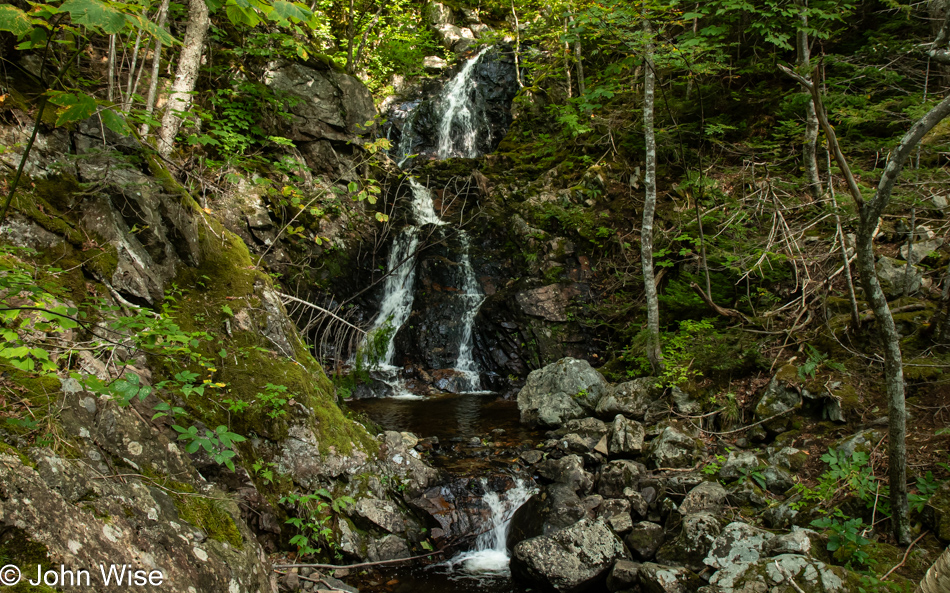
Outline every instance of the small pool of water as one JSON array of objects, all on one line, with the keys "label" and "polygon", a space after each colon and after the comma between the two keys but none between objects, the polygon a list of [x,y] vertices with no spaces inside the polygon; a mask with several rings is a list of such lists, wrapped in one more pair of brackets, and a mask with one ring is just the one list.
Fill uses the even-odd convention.
[{"label": "small pool of water", "polygon": [[[516,474],[520,467],[517,458],[521,451],[535,446],[543,437],[543,433],[521,425],[516,401],[505,399],[494,393],[465,393],[425,397],[421,399],[383,398],[352,400],[346,403],[350,409],[364,414],[383,429],[410,432],[421,438],[437,437],[439,445],[424,456],[429,463],[461,477],[486,477],[492,474]],[[503,550],[484,549],[484,544],[476,551],[464,552],[442,562],[426,566],[379,568],[347,580],[365,593],[522,593],[527,590],[512,581],[507,566],[507,556]]]},{"label": "small pool of water", "polygon": [[351,400],[346,403],[350,409],[363,413],[384,429],[410,432],[421,438],[438,437],[439,445],[426,458],[431,464],[458,475],[471,477],[482,476],[489,472],[514,468],[520,450],[532,447],[543,438],[543,433],[520,425],[517,401],[505,399],[494,393],[464,393],[425,397],[421,399],[381,398]]}]

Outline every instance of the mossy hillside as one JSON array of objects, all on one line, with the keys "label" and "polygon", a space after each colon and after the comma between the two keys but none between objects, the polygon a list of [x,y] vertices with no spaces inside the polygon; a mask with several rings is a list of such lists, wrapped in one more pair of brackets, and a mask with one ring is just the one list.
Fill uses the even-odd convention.
[{"label": "mossy hillside", "polygon": [[[208,399],[189,402],[193,412],[205,423],[214,426],[220,424],[231,425],[232,431],[246,434],[273,431],[272,438],[278,439],[286,435],[286,421],[254,415],[231,414],[220,401],[226,397],[252,403],[267,383],[287,386],[287,395],[311,410],[310,421],[322,452],[351,453],[354,447],[373,452],[375,442],[361,425],[346,418],[335,402],[332,385],[318,363],[310,354],[295,330],[289,337],[294,349],[293,358],[272,354],[274,346],[259,333],[233,330],[228,336],[225,322],[232,326],[231,317],[248,308],[248,314],[261,315],[259,290],[273,289],[271,279],[255,268],[246,244],[213,219],[203,216],[196,202],[163,168],[153,163],[153,172],[169,193],[180,196],[182,204],[199,220],[198,233],[201,261],[197,268],[184,268],[176,279],[177,286],[186,287],[173,314],[176,321],[185,331],[206,331],[212,338],[200,344],[201,353],[209,359],[220,361],[212,380],[227,384],[228,396],[208,389]],[[171,376],[177,371],[166,364],[165,369]],[[229,356],[218,357],[222,348]]]},{"label": "mossy hillside", "polygon": [[171,487],[175,492],[172,497],[180,518],[201,529],[211,538],[238,548],[243,545],[243,538],[234,520],[226,508],[225,501],[197,494],[194,488],[184,483],[172,482]]}]

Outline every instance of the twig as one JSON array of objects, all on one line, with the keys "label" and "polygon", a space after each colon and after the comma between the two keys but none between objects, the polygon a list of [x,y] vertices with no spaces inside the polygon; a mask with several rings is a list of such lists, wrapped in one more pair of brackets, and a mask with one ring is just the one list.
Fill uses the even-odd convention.
[{"label": "twig", "polygon": [[[335,587],[323,579],[315,579],[297,574],[296,577],[302,580],[325,585],[329,591],[347,593],[345,590],[339,589]],[[285,571],[282,571],[275,569],[273,571],[279,574],[284,575],[289,574]]]},{"label": "twig", "polygon": [[444,554],[444,550],[437,550],[426,554],[399,559],[362,563],[347,565],[313,564],[277,564],[273,565],[274,569],[301,567],[327,569],[340,569],[357,568],[398,563],[426,558],[433,555]]},{"label": "twig", "polygon": [[695,427],[705,433],[715,435],[726,435],[741,432],[772,420],[778,417],[790,413],[798,408],[789,408],[789,409],[757,422],[738,429],[724,432],[716,432],[705,430],[699,427]]},{"label": "twig", "polygon": [[774,563],[777,569],[782,575],[791,585],[798,593],[806,593],[792,578],[778,562],[777,559]]},{"label": "twig", "polygon": [[282,298],[317,310],[325,314],[330,316],[353,329],[365,335],[366,331],[338,316],[332,312],[315,304],[309,302],[287,294],[275,291],[278,296]]},{"label": "twig", "polygon": [[921,539],[930,532],[926,530],[919,535],[907,548],[900,563],[899,563],[892,568],[879,579],[884,581],[888,576],[901,567],[905,564],[911,550],[917,542],[921,540]]}]

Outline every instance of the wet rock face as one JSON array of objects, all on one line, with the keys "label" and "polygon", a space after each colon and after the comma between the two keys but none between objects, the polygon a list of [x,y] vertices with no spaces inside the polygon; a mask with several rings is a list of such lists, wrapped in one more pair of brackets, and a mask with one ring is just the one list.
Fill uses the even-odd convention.
[{"label": "wet rock face", "polygon": [[603,521],[592,521],[584,519],[553,535],[536,537],[519,543],[513,550],[511,568],[513,577],[523,582],[540,585],[545,589],[568,593],[572,593],[588,589],[601,580],[605,579],[615,560],[625,555],[624,545]]},{"label": "wet rock face", "polygon": [[352,150],[347,144],[356,136],[373,132],[374,125],[366,127],[366,123],[375,119],[377,113],[371,93],[358,79],[333,70],[324,70],[294,62],[281,61],[273,63],[265,74],[265,83],[276,91],[297,98],[288,105],[289,110],[294,116],[294,123],[285,134],[297,144],[312,169],[332,175],[346,175],[348,156]]}]

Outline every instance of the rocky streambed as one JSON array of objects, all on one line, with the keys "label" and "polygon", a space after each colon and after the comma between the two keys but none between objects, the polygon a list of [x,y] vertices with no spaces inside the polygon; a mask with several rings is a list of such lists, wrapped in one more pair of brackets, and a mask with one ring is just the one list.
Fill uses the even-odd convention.
[{"label": "rocky streambed", "polygon": [[[510,575],[474,578],[450,561],[431,568],[375,572],[362,588],[383,591],[438,591],[539,590],[567,592],[602,591],[736,593],[740,592],[819,593],[884,590],[871,571],[849,566],[829,550],[829,535],[810,526],[816,515],[804,504],[794,483],[809,455],[794,446],[793,421],[781,418],[749,426],[736,435],[740,445],[725,449],[697,427],[700,404],[678,389],[658,389],[652,377],[612,385],[585,361],[567,358],[532,372],[517,397],[517,421],[514,403],[482,395],[468,404],[489,403],[484,409],[496,411],[459,428],[458,436],[438,440],[450,450],[441,452],[457,472],[493,471],[495,488],[506,488],[502,474],[530,476],[538,491],[513,513],[505,544],[510,554]],[[764,420],[784,411],[789,418],[826,414],[829,403],[786,381],[781,370],[758,395],[756,411]],[[419,416],[391,414],[387,417],[405,429],[437,432],[456,425],[450,414],[423,415],[421,410],[437,411],[438,399],[397,403],[420,409]],[[845,454],[872,448],[884,434],[869,428],[836,443],[835,448]],[[382,421],[381,411],[398,405],[392,400],[360,403],[370,416]],[[874,554],[899,557],[903,549],[875,542]],[[922,552],[914,561],[926,567],[932,554]],[[934,501],[930,518],[945,516]],[[892,584],[910,583],[891,574]],[[483,437],[468,436],[467,430],[482,431]],[[520,437],[504,443],[505,435]]]}]

